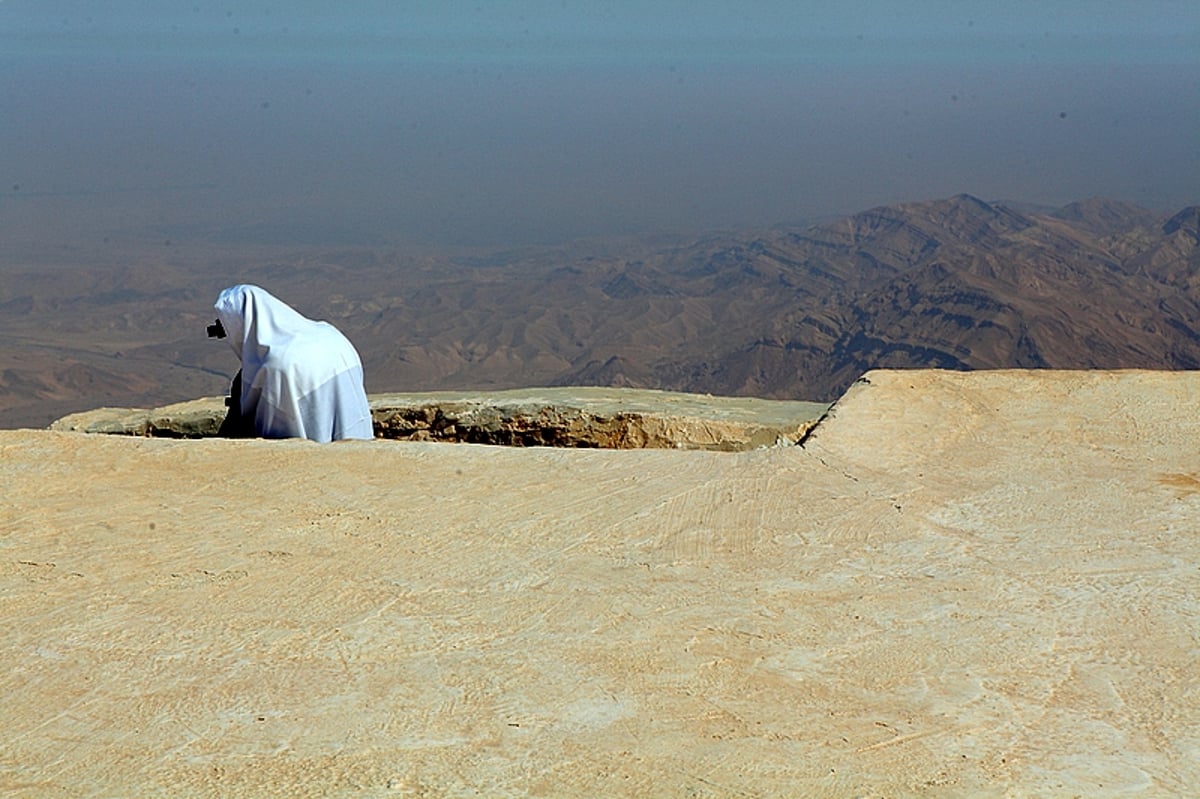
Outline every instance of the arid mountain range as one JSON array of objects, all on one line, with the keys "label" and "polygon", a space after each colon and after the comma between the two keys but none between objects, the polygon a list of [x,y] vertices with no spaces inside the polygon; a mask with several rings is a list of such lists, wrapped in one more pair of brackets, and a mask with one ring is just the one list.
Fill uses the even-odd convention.
[{"label": "arid mountain range", "polygon": [[882,207],[816,227],[716,234],[694,240],[605,242],[498,253],[415,253],[383,248],[256,247],[215,243],[102,242],[31,253],[4,253],[0,266],[0,426],[41,426],[68,412],[105,405],[151,406],[223,392],[237,366],[227,346],[203,336],[218,289],[235,282],[258,282],[310,317],[328,319],[349,335],[362,353],[370,392],[567,385],[608,385],[821,401],[833,399],[864,371],[873,368],[1200,368],[1200,205],[1168,215],[1098,198],[1052,210],[958,197]]}]

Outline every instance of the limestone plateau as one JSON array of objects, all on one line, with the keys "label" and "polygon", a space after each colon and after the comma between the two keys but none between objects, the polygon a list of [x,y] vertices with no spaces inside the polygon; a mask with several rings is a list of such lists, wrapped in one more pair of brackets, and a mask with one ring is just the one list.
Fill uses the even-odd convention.
[{"label": "limestone plateau", "polygon": [[[1196,797],[1197,620],[1200,616],[1200,414],[1200,371],[879,370],[855,383],[802,444],[733,452],[522,448],[384,441],[176,440],[35,430],[0,430],[0,589],[6,615],[0,629],[0,795],[7,797],[297,797],[894,797]],[[705,408],[705,418],[732,418],[735,408]]]},{"label": "limestone plateau", "polygon": [[132,245],[100,252],[81,247],[28,257],[8,256],[0,267],[0,332],[8,345],[0,357],[0,426],[43,426],[62,415],[103,405],[153,407],[223,392],[234,367],[229,350],[203,337],[215,291],[235,281],[258,282],[313,317],[331,320],[347,333],[362,352],[370,392],[497,389],[537,386],[608,386],[829,402],[872,368],[1109,368],[1194,369],[1200,365],[1200,205],[1164,215],[1113,200],[1093,199],[1053,210],[960,196],[877,208],[829,224],[710,235],[693,239],[594,242],[502,252],[416,253],[393,247],[227,247],[218,243],[174,246],[169,253]]}]

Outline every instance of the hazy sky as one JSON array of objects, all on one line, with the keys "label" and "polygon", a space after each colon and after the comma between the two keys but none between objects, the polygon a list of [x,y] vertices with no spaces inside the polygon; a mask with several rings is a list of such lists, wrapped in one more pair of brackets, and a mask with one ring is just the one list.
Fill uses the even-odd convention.
[{"label": "hazy sky", "polygon": [[0,0],[0,234],[35,239],[114,237],[264,241],[402,242],[502,246],[594,236],[796,223],[892,202],[968,192],[982,197],[1057,204],[1100,194],[1168,210],[1200,202],[1200,2],[1085,0],[862,0],[858,2],[736,1],[387,2],[150,0]]}]

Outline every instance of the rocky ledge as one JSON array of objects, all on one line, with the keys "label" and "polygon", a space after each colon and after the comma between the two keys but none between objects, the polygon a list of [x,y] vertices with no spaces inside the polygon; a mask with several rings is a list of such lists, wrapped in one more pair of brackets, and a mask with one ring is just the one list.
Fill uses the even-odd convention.
[{"label": "rocky ledge", "polygon": [[[828,408],[827,404],[627,389],[571,387],[509,390],[484,393],[448,392],[374,395],[370,398],[376,437],[389,439],[455,442],[516,446],[543,446],[622,449],[651,448],[734,451],[799,442]],[[199,399],[152,409],[106,408],[73,414],[51,424],[52,430],[154,437],[193,438],[215,437],[225,413],[222,397]]]}]

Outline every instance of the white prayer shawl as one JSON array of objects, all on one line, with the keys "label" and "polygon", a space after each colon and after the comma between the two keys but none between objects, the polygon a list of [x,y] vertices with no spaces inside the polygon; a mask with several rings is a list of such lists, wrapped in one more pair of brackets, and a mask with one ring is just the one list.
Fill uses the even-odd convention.
[{"label": "white prayer shawl", "polygon": [[214,308],[241,363],[241,415],[253,419],[255,433],[265,438],[303,437],[322,443],[342,439],[372,439],[373,431],[370,410],[364,388],[361,361],[351,342],[328,322],[309,320],[262,288],[251,285],[236,285],[221,291]]}]

